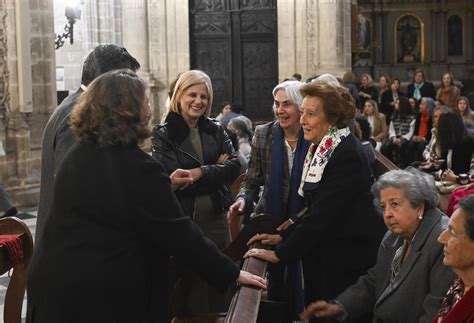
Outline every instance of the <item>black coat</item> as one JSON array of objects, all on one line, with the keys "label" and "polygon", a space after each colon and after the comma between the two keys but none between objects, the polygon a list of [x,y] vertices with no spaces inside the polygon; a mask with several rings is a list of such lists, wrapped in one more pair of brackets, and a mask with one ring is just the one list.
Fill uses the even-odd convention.
[{"label": "black coat", "polygon": [[[219,123],[207,118],[202,117],[198,123],[203,153],[204,165],[201,164],[195,153],[189,138],[189,128],[182,117],[176,113],[170,112],[167,117],[164,124],[155,126],[152,137],[153,157],[162,163],[170,174],[178,168],[189,169],[200,167],[203,171],[203,175],[198,181],[188,188],[175,192],[186,214],[192,217],[194,213],[195,196],[202,194],[210,194],[213,201],[215,214],[220,214],[233,202],[229,187],[240,174],[240,163],[231,142],[223,128]],[[217,163],[219,156],[226,153],[231,157],[222,163]]]},{"label": "black coat", "polygon": [[339,144],[327,164],[320,182],[312,184],[306,183],[304,187],[306,204],[310,209],[310,213],[303,218],[301,222],[276,250],[276,255],[282,262],[287,263],[302,257],[305,282],[306,303],[321,299],[329,299],[334,297],[348,286],[356,282],[357,278],[361,275],[376,262],[377,250],[386,228],[383,223],[382,216],[378,215],[373,204],[373,197],[370,191],[373,180],[373,176],[361,144],[351,135]]},{"label": "black coat", "polygon": [[[434,101],[436,96],[436,92],[433,83],[426,81],[425,81],[423,85],[420,89],[420,93],[422,98],[424,97],[428,97],[433,99]],[[407,87],[407,97],[412,98],[414,93],[415,88],[414,83],[410,83]],[[418,105],[419,101],[417,101]]]},{"label": "black coat", "polygon": [[168,313],[168,263],[171,256],[175,256],[201,275],[217,288],[224,290],[239,276],[239,270],[230,259],[220,254],[216,246],[202,235],[201,230],[184,214],[170,186],[168,175],[161,164],[139,149],[138,145],[99,147],[86,144],[73,146],[63,161],[55,180],[52,212],[46,223],[42,244],[36,249],[28,270],[28,299],[32,310],[30,314],[34,322],[166,322]]}]

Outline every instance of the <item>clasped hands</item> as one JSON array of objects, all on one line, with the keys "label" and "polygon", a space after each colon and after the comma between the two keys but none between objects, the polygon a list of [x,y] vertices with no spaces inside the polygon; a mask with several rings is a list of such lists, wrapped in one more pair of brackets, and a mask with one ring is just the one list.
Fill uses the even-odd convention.
[{"label": "clasped hands", "polygon": [[[269,262],[276,263],[280,261],[276,255],[274,251],[265,249],[253,248],[245,252],[244,258],[253,257],[261,259]],[[248,246],[252,245],[255,242],[260,241],[264,245],[276,245],[282,241],[282,237],[277,234],[273,235],[264,233],[265,234],[257,234],[252,237],[247,243]]]}]

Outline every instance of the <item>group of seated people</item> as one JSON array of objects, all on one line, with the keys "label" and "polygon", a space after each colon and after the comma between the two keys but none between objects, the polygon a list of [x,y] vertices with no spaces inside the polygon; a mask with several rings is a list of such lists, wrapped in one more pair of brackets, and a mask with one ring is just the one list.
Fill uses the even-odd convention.
[{"label": "group of seated people", "polygon": [[[287,304],[282,323],[307,319],[311,322],[328,322],[348,319],[352,322],[471,322],[474,317],[474,195],[463,198],[450,219],[437,209],[438,195],[433,178],[414,168],[387,172],[375,182],[368,156],[360,140],[353,135],[356,106],[350,91],[330,75],[323,75],[307,83],[287,80],[273,88],[275,121],[255,127],[246,177],[237,196],[232,196],[228,188],[241,172],[239,158],[223,126],[209,117],[213,99],[213,89],[210,77],[198,69],[181,73],[173,88],[166,113],[161,123],[149,128],[151,113],[145,82],[132,71],[121,69],[107,72],[95,78],[79,96],[70,116],[70,129],[76,141],[63,160],[54,178],[54,198],[41,243],[37,245],[28,270],[28,315],[31,322],[168,322],[173,318],[227,311],[231,295],[228,288],[236,283],[268,289],[268,298]],[[255,257],[269,261],[268,281],[243,270],[220,251],[229,244],[228,224],[238,216],[254,216],[259,213],[270,214],[278,224],[273,232],[261,232],[250,238],[248,245],[258,240],[269,249],[249,249],[244,257]],[[181,305],[169,304],[169,288],[186,278],[192,277]],[[140,149],[139,143],[152,136],[152,156]]]}]

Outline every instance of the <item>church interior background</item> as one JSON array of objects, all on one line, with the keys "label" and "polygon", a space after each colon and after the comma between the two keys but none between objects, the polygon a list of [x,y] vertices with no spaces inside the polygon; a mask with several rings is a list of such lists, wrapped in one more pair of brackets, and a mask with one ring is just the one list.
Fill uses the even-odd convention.
[{"label": "church interior background", "polygon": [[[399,78],[404,83],[411,82],[415,68],[424,68],[428,80],[439,81],[443,72],[450,71],[463,85],[463,93],[474,98],[474,0],[199,0],[0,0],[0,68],[3,72],[0,81],[0,172],[3,184],[19,206],[36,205],[39,191],[41,145],[42,131],[59,100],[79,87],[83,60],[89,51],[98,44],[113,43],[123,45],[142,63],[139,75],[148,82],[155,124],[164,112],[169,85],[180,72],[192,68],[202,69],[210,75],[215,89],[214,116],[223,100],[242,104],[247,115],[256,123],[272,119],[271,90],[277,83],[299,72],[305,80],[322,73],[331,73],[338,77],[350,69],[358,76],[367,72],[377,79],[383,73]],[[67,20],[65,10],[68,5],[80,9],[80,19],[75,20],[73,45],[67,38],[61,48],[55,49],[55,35],[63,33]]]}]

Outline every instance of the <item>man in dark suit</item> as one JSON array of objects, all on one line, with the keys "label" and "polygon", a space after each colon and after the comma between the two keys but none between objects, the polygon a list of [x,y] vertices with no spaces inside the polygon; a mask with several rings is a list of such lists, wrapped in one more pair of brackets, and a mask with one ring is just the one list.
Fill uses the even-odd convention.
[{"label": "man in dark suit", "polygon": [[37,245],[41,242],[46,220],[50,212],[51,205],[53,200],[53,186],[55,176],[64,157],[74,143],[74,138],[69,129],[69,117],[78,97],[96,77],[108,71],[116,69],[127,68],[133,71],[137,71],[140,66],[139,62],[127,52],[126,48],[111,44],[96,46],[87,57],[84,63],[80,88],[75,92],[67,97],[56,109],[47,123],[44,132],[42,142],[42,158],[41,179],[40,194],[37,218],[35,241]]},{"label": "man in dark suit", "polygon": [[414,98],[416,102],[416,106],[418,106],[420,102],[423,97],[427,97],[431,98],[435,101],[436,92],[433,83],[426,81],[424,71],[421,69],[416,69],[415,72],[414,79],[413,83],[409,84],[407,88],[407,98]]}]

